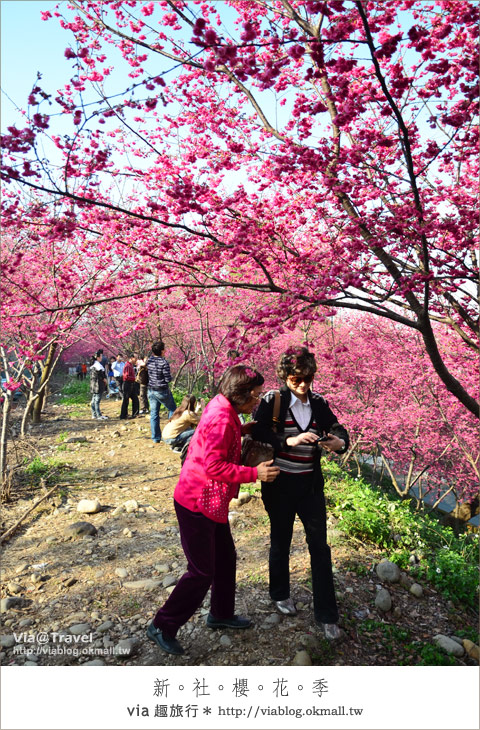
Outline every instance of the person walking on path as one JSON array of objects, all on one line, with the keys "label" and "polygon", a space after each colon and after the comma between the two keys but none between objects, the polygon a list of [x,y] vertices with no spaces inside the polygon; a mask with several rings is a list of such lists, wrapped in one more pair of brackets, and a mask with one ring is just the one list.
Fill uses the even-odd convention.
[{"label": "person walking on path", "polygon": [[92,418],[96,420],[104,420],[109,417],[101,415],[100,404],[101,398],[107,387],[107,378],[105,370],[101,363],[101,354],[98,354],[92,358],[92,363],[90,369],[90,391],[92,395],[91,406]]},{"label": "person walking on path", "polygon": [[127,419],[128,415],[128,409],[129,401],[131,398],[132,404],[132,419],[139,415],[139,401],[137,393],[137,388],[135,368],[137,361],[137,355],[131,354],[125,366],[123,372],[123,396],[120,415],[120,419]]},{"label": "person walking on path", "polygon": [[252,429],[253,438],[274,446],[275,465],[279,467],[280,474],[274,485],[262,481],[262,499],[270,521],[269,588],[270,596],[281,613],[294,616],[297,612],[290,592],[289,555],[295,517],[298,515],[304,526],[311,562],[314,617],[317,624],[322,628],[327,639],[338,639],[341,633],[337,624],[339,615],[335,596],[330,548],[327,543],[326,511],[321,464],[322,449],[341,454],[347,450],[349,443],[347,431],[338,422],[327,401],[319,394],[310,390],[317,367],[314,356],[306,347],[291,348],[283,355],[277,368],[277,375],[284,384],[280,390],[280,411],[275,431],[273,427],[273,409],[276,390],[269,391],[260,402]]},{"label": "person walking on path", "polygon": [[87,374],[87,365],[84,361],[81,365],[82,372],[82,376],[81,378],[82,380],[86,378]]},{"label": "person walking on path", "polygon": [[159,412],[162,404],[167,408],[170,419],[176,408],[174,399],[169,387],[172,378],[168,361],[164,358],[165,348],[165,344],[161,341],[153,342],[152,349],[152,355],[147,359],[148,382],[148,388],[147,392],[150,409],[150,415],[151,437],[155,443],[159,443],[162,437],[161,434]]},{"label": "person walking on path", "polygon": [[265,483],[275,480],[280,470],[269,462],[263,462],[256,467],[240,466],[241,436],[250,430],[251,424],[242,425],[238,417],[239,413],[251,413],[259,400],[264,379],[260,373],[243,365],[238,365],[227,370],[220,383],[218,395],[209,402],[194,433],[174,494],[174,504],[178,520],[182,545],[187,561],[187,570],[177,584],[167,601],[159,610],[147,630],[147,637],[168,654],[183,654],[184,650],[176,638],[176,634],[200,606],[211,586],[210,612],[205,622],[210,629],[247,629],[252,625],[250,619],[234,614],[235,594],[236,554],[228,520],[228,507],[230,500],[238,495],[240,482],[255,482],[258,477]]}]

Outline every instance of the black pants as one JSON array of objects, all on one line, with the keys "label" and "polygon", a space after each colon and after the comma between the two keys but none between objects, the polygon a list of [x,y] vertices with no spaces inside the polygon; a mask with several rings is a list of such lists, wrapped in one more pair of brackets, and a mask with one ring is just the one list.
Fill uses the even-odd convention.
[{"label": "black pants", "polygon": [[126,419],[128,415],[128,408],[129,400],[132,399],[132,417],[138,416],[139,410],[138,385],[134,381],[123,381],[123,397],[120,416],[121,419]]},{"label": "black pants", "polygon": [[311,562],[314,614],[316,620],[325,623],[336,623],[338,619],[338,610],[335,597],[330,548],[327,543],[326,534],[326,508],[322,485],[314,484],[313,473],[296,475],[281,472],[273,483],[262,483],[262,498],[271,523],[271,539],[269,561],[269,587],[272,600],[284,600],[290,596],[289,556],[295,516],[298,515],[304,526]]}]

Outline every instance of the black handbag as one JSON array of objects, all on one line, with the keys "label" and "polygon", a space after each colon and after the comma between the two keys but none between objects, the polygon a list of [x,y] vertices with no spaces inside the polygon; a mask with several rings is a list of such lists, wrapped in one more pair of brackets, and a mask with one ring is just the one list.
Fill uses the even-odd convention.
[{"label": "black handbag", "polygon": [[[245,466],[255,467],[262,462],[274,459],[274,449],[272,445],[267,443],[261,442],[254,439],[248,434],[243,437],[241,453],[241,464]],[[276,432],[279,420],[280,406],[280,392],[276,390],[274,404],[272,424],[272,430]]]}]

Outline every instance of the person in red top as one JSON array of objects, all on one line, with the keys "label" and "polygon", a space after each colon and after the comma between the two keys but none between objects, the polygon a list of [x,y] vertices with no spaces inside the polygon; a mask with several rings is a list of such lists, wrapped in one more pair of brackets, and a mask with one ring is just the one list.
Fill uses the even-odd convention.
[{"label": "person in red top", "polygon": [[128,410],[129,400],[132,399],[132,418],[135,418],[139,412],[139,402],[137,390],[137,385],[135,381],[136,377],[135,369],[134,368],[137,362],[137,354],[131,354],[125,366],[123,372],[123,396],[121,408],[120,419],[127,419],[128,415]]},{"label": "person in red top", "polygon": [[214,629],[221,628],[244,629],[251,627],[251,621],[245,617],[234,615],[236,554],[228,520],[228,503],[237,496],[241,482],[273,481],[280,471],[269,462],[262,462],[256,467],[240,466],[241,436],[250,430],[251,424],[241,424],[239,414],[252,412],[259,401],[264,380],[260,373],[244,365],[236,365],[227,370],[219,383],[219,393],[206,407],[190,443],[187,456],[174,493],[174,504],[178,520],[182,545],[187,559],[187,570],[164,605],[159,610],[147,630],[147,637],[166,652],[172,654],[183,654],[184,650],[175,637],[178,630],[189,619],[202,603],[207,591],[211,587],[211,610],[206,621],[208,627]]}]

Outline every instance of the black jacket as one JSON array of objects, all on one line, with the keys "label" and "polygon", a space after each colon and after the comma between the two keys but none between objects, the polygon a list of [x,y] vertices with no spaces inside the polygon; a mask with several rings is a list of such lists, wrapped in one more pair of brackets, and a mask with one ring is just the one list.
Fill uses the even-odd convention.
[{"label": "black jacket", "polygon": [[[256,412],[253,417],[256,422],[252,430],[252,437],[256,440],[271,444],[274,448],[275,454],[281,451],[288,451],[289,447],[286,443],[286,437],[284,433],[284,424],[291,398],[291,392],[285,385],[280,390],[280,408],[279,421],[276,433],[272,430],[272,424],[274,401],[274,391],[269,391],[261,401]],[[337,418],[330,408],[327,401],[319,394],[308,390],[308,395],[314,418],[320,432],[322,431],[326,434],[330,432],[345,442],[345,447],[336,453],[342,454],[347,451],[349,444],[349,437],[345,428],[339,424]],[[321,448],[318,448],[315,463],[316,468],[320,465]]]}]

